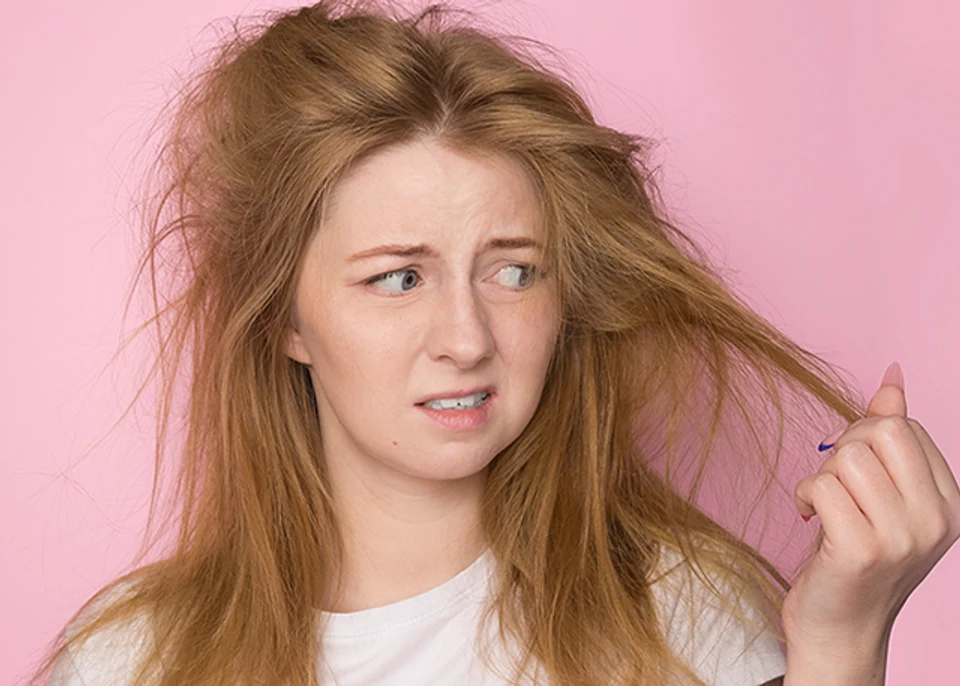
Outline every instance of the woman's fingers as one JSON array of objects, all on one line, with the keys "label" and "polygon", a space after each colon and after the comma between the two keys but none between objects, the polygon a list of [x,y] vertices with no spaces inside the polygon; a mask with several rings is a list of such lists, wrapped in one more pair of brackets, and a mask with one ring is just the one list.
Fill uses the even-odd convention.
[{"label": "woman's fingers", "polygon": [[[883,463],[867,444],[857,441],[845,443],[822,464],[820,472],[833,474],[847,491],[856,505],[875,529],[890,530],[907,517],[907,505],[904,497],[895,485]],[[934,488],[931,482],[930,488]]]},{"label": "woman's fingers", "polygon": [[[825,535],[824,546],[846,548],[874,539],[874,535],[870,524],[847,490],[834,473],[826,472],[819,472],[801,479],[796,488],[796,496],[798,504],[802,503],[811,511],[818,515]],[[829,554],[831,550],[824,550]]]},{"label": "woman's fingers", "polygon": [[934,474],[933,465],[937,458],[946,464],[936,447],[932,445],[932,452],[921,443],[910,419],[896,415],[866,418],[851,425],[837,441],[833,449],[835,455],[845,446],[853,442],[865,443],[882,463],[894,485],[906,501],[912,505],[925,502],[938,493],[943,496]]},{"label": "woman's fingers", "polygon": [[[830,475],[829,485],[842,487],[853,504],[865,519],[869,527],[880,533],[884,545],[894,550],[913,548],[937,548],[944,544],[948,546],[960,535],[960,488],[947,462],[922,425],[912,419],[892,415],[866,418],[851,425],[836,442],[834,448],[817,473],[801,481],[795,493],[798,510],[805,515],[819,514],[826,532],[828,523],[813,498],[812,485],[819,476]],[[830,500],[835,513],[839,511],[835,497]]]}]

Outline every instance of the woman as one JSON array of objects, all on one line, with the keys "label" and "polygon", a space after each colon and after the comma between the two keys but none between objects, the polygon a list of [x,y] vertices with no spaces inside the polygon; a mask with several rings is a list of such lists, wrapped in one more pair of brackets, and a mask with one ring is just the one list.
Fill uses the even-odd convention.
[{"label": "woman", "polygon": [[[891,622],[913,589],[960,534],[960,491],[942,455],[919,423],[909,417],[896,365],[865,409],[823,363],[746,308],[721,284],[693,243],[663,218],[644,158],[646,141],[597,125],[577,92],[506,41],[445,20],[452,15],[431,7],[412,19],[326,1],[237,34],[181,94],[169,123],[145,260],[156,300],[164,387],[158,458],[172,417],[185,417],[176,482],[178,536],[174,550],[103,589],[72,621],[50,661],[53,683],[275,684],[670,684],[881,684]],[[690,395],[706,378],[712,421],[705,451],[696,455],[701,476],[730,399],[749,422],[748,398],[781,410],[785,383],[849,421],[820,470],[795,485],[798,510],[820,518],[822,540],[793,584],[770,561],[678,493],[670,476],[684,456],[675,427],[690,414]],[[743,458],[756,471],[773,474],[781,445],[768,457],[759,440]],[[663,476],[643,443],[667,426]],[[181,407],[177,379],[189,390]]]}]

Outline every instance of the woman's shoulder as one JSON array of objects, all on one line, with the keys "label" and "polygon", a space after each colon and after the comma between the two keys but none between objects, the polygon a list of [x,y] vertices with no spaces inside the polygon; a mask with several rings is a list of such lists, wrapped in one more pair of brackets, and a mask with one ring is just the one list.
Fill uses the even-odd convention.
[{"label": "woman's shoulder", "polygon": [[121,686],[134,683],[137,668],[151,645],[151,635],[149,617],[144,612],[98,629],[82,641],[76,641],[81,630],[102,615],[104,611],[127,596],[133,589],[133,583],[124,581],[114,584],[106,589],[87,606],[65,629],[65,638],[70,644],[54,665],[48,682],[49,686],[92,686],[102,684]]},{"label": "woman's shoulder", "polygon": [[[673,650],[707,683],[722,686],[741,686],[745,684],[762,684],[785,673],[786,661],[779,641],[753,598],[747,594],[734,601],[728,585],[713,577],[709,578],[721,594],[728,594],[730,602],[724,603],[717,598],[680,553],[668,548],[661,549],[652,590],[666,640]],[[730,604],[737,606],[749,621],[744,621],[731,609]]]}]

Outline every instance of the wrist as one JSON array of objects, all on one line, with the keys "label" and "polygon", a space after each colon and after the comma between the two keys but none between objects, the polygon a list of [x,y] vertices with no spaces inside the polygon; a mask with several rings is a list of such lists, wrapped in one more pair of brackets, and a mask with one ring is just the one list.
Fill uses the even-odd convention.
[{"label": "wrist", "polygon": [[787,643],[786,656],[787,663],[783,686],[808,686],[813,683],[819,686],[884,686],[889,641],[884,637],[879,638],[862,635],[819,641],[807,641],[803,643]]}]

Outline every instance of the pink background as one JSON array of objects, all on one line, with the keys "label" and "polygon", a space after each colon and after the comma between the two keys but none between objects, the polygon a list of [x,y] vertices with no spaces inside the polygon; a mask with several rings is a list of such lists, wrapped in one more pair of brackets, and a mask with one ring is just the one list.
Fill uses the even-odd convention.
[{"label": "pink background", "polygon": [[[896,358],[905,370],[909,413],[927,428],[956,471],[960,471],[960,430],[957,422],[960,334],[960,232],[960,54],[960,11],[954,3],[860,0],[802,3],[599,0],[584,17],[582,1],[528,0],[518,2],[459,4],[509,19],[509,30],[546,41],[564,51],[601,122],[665,139],[657,154],[665,166],[665,190],[685,228],[702,239],[754,306],[798,341],[851,373],[870,398],[886,365]],[[111,432],[140,364],[134,351],[107,365],[120,340],[122,303],[132,272],[134,246],[128,213],[136,142],[163,95],[162,87],[208,20],[269,7],[237,0],[172,0],[158,4],[103,0],[87,4],[58,0],[41,4],[9,3],[0,30],[3,106],[0,110],[0,323],[0,423],[6,443],[0,479],[0,684],[22,678],[62,623],[88,596],[127,566],[139,541],[152,465],[150,423],[125,422]],[[957,545],[907,602],[895,626],[888,671],[890,684],[955,683],[960,630],[960,553]]]}]

